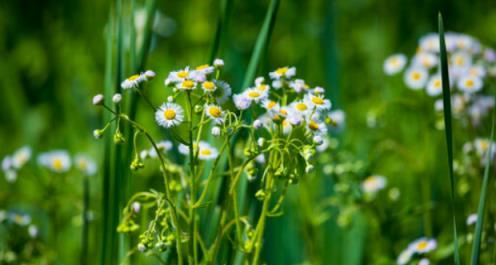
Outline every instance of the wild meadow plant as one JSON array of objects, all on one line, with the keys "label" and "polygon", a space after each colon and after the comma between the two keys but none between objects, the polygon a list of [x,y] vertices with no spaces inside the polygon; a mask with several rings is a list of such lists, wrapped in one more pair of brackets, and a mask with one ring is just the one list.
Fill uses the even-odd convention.
[{"label": "wild meadow plant", "polygon": [[[481,192],[476,188],[472,187],[474,183],[481,187],[483,194],[487,187],[487,174],[489,166],[493,164],[495,151],[492,147],[494,141],[483,136],[488,134],[491,114],[494,109],[495,101],[493,94],[493,79],[496,75],[496,54],[494,50],[481,44],[476,38],[465,34],[451,32],[444,34],[440,20],[440,34],[430,33],[420,38],[415,55],[409,60],[405,54],[394,54],[386,59],[383,66],[384,71],[388,76],[393,76],[403,72],[403,81],[408,88],[415,91],[424,91],[431,100],[427,99],[434,107],[434,111],[431,116],[435,116],[437,129],[446,131],[448,150],[448,159],[454,174],[451,174],[454,237],[453,250],[456,264],[460,264],[459,243],[472,243],[473,235],[471,227],[462,230],[468,232],[459,239],[457,233],[456,209],[461,209],[461,205],[455,206],[456,200],[455,195],[463,198],[467,203],[460,204],[475,211],[475,207],[470,202],[470,194],[478,196]],[[411,264],[412,260],[416,260],[420,264],[429,264],[430,260],[425,255],[437,248],[436,238],[422,237],[409,244],[399,255],[397,259],[398,264]],[[469,214],[466,222],[467,226],[471,226],[477,222],[478,218],[484,212],[485,195],[480,200],[478,213]],[[479,237],[473,244],[471,264],[477,264],[479,258],[481,226],[475,232]],[[452,142],[459,151],[455,158],[451,148]],[[456,122],[452,128],[451,117],[455,118]],[[440,250],[435,256],[439,257],[444,255],[438,254],[446,251]],[[457,141],[453,141],[453,134],[457,135]],[[454,175],[458,178],[455,184]],[[491,221],[495,218],[490,214]],[[443,66],[447,71],[443,73]],[[446,66],[442,65],[445,59]],[[484,175],[484,180],[480,177]]]},{"label": "wild meadow plant", "polygon": [[[78,153],[72,157],[66,150],[55,150],[37,154],[36,163],[32,163],[33,157],[33,149],[28,146],[23,146],[11,154],[4,157],[2,161],[2,169],[12,195],[21,194],[21,199],[11,202],[11,205],[22,204],[30,205],[34,209],[27,210],[23,207],[18,208],[14,206],[5,210],[0,210],[0,230],[5,237],[3,242],[7,248],[0,249],[0,264],[50,264],[61,259],[58,249],[62,246],[64,240],[61,235],[74,224],[81,228],[81,257],[88,256],[89,241],[89,223],[94,218],[89,206],[89,195],[90,191],[89,178],[97,173],[97,167],[95,161],[89,155]],[[65,193],[66,185],[73,185],[74,181],[81,184],[82,195]],[[40,187],[40,192],[22,192],[19,188],[30,183]],[[62,203],[68,200],[77,202],[76,212],[73,205]]]},{"label": "wild meadow plant", "polygon": [[[160,141],[150,134],[150,130],[118,109],[122,95],[113,95],[114,106],[104,105],[102,95],[95,96],[93,103],[104,108],[114,115],[103,128],[94,131],[95,138],[100,138],[106,133],[112,133],[115,144],[132,141],[134,157],[129,166],[132,171],[157,166],[163,177],[163,187],[153,187],[148,191],[142,191],[133,195],[124,209],[118,231],[122,233],[140,232],[134,250],[182,264],[218,263],[225,250],[244,252],[243,260],[252,264],[259,264],[267,218],[282,215],[281,209],[288,187],[304,178],[315,166],[315,157],[318,150],[327,140],[328,127],[335,123],[330,112],[331,102],[324,97],[325,88],[309,86],[303,79],[296,78],[296,69],[292,67],[281,67],[269,73],[268,77],[258,77],[252,86],[240,93],[231,95],[231,86],[222,79],[223,60],[215,59],[212,66],[207,64],[196,67],[186,67],[169,73],[164,83],[170,94],[164,102],[157,104],[155,99],[148,99],[143,92],[147,83],[154,79],[156,73],[148,71],[127,78],[121,84],[128,97],[140,96],[149,107],[149,115],[155,116],[156,126],[162,127],[169,139]],[[256,191],[248,199],[261,202],[261,208],[253,214],[240,203],[240,192],[244,192],[240,183],[244,177]],[[121,123],[128,123],[136,129],[132,139],[124,139],[118,128]],[[212,214],[203,210],[217,203],[220,198],[220,217],[213,219]],[[152,217],[147,223],[140,223],[141,216],[148,214]],[[176,162],[173,158],[174,146],[181,156]],[[116,123],[117,131],[108,132],[111,123]],[[165,257],[160,253],[169,253]]]}]

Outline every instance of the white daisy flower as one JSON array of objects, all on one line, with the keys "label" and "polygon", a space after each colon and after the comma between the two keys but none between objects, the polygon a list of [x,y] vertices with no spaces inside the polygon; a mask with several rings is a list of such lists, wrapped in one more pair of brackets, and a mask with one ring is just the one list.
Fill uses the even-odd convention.
[{"label": "white daisy flower", "polygon": [[425,85],[428,79],[428,73],[424,68],[418,67],[411,67],[413,68],[409,68],[405,73],[405,77],[404,75],[405,82],[410,89],[417,90],[422,89]]},{"label": "white daisy flower", "polygon": [[470,67],[469,67],[467,71],[468,71],[468,75],[474,77],[484,78],[486,76],[487,72],[485,68],[483,66],[479,65],[474,65]]},{"label": "white daisy flower", "polygon": [[263,76],[259,76],[261,77],[257,77],[255,80],[255,84],[256,86],[260,85],[264,83],[265,79]]},{"label": "white daisy flower", "polygon": [[438,53],[440,49],[439,48],[439,38],[437,33],[429,33],[421,38],[419,41],[419,46],[420,50],[429,52],[433,52]]},{"label": "white daisy flower", "polygon": [[303,100],[301,101],[297,101],[290,103],[291,111],[293,111],[295,112],[291,114],[293,114],[295,113],[303,117],[308,115],[312,112],[312,108],[313,106],[308,102]]},{"label": "white daisy flower", "polygon": [[198,156],[200,160],[209,160],[214,159],[218,156],[218,152],[217,149],[213,147],[209,144],[205,142],[201,142],[200,141],[199,146]]},{"label": "white daisy flower", "polygon": [[176,71],[169,73],[167,80],[166,78],[166,83],[179,83],[191,78],[191,72],[193,71],[190,71],[189,67],[186,67],[186,68]]},{"label": "white daisy flower", "polygon": [[306,123],[308,131],[312,132],[314,134],[323,134],[327,132],[327,129],[326,124],[313,118],[310,118]]},{"label": "white daisy flower", "polygon": [[316,150],[319,152],[323,152],[327,150],[327,149],[330,145],[330,144],[329,140],[325,137],[324,137],[322,142],[321,144],[316,146]]},{"label": "white daisy flower", "polygon": [[[163,153],[164,153],[171,150],[173,148],[173,144],[171,141],[167,140],[162,140],[156,144],[157,148]],[[151,147],[147,152],[147,156],[148,156],[151,158],[157,158],[158,156],[157,152],[156,152],[155,148]]]},{"label": "white daisy flower", "polygon": [[295,79],[294,81],[290,81],[289,83],[289,87],[292,88],[295,92],[300,93],[309,89],[309,87],[305,82],[303,79]]},{"label": "white daisy flower", "polygon": [[476,213],[472,213],[474,214],[470,214],[467,218],[466,223],[468,226],[473,225],[477,222],[478,216]]},{"label": "white daisy flower", "polygon": [[320,111],[323,110],[329,110],[331,107],[331,102],[327,99],[325,99],[323,95],[317,94],[319,95],[310,94],[310,93],[305,95],[304,100],[306,103]]},{"label": "white daisy flower", "polygon": [[225,114],[220,106],[211,104],[205,106],[205,111],[206,115],[216,123],[219,124],[223,123],[224,121]]},{"label": "white daisy flower", "polygon": [[494,146],[494,142],[488,139],[480,138],[478,138],[474,140],[474,147],[477,154],[480,158],[484,158],[485,159],[487,153],[493,144],[491,157],[494,157],[494,153],[496,153],[496,146]]},{"label": "white daisy flower", "polygon": [[243,91],[243,96],[247,99],[251,101],[257,102],[257,103],[267,98],[268,94],[266,91],[259,91],[261,90],[250,88],[252,89],[249,89],[244,92]]},{"label": "white daisy flower", "polygon": [[435,75],[431,77],[427,84],[426,91],[429,96],[437,96],[441,94],[442,92],[442,80],[440,75]]},{"label": "white daisy flower", "polygon": [[400,265],[405,265],[409,263],[414,253],[412,249],[408,248],[407,248],[401,252],[397,259],[397,264]]},{"label": "white daisy flower", "polygon": [[266,84],[260,84],[256,85],[255,89],[256,89],[262,92],[263,93],[268,93],[270,89],[270,86]]},{"label": "white daisy flower", "polygon": [[92,158],[86,155],[82,154],[78,154],[74,157],[74,161],[76,168],[88,176],[91,176],[95,174],[97,170],[97,166],[96,164]]},{"label": "white daisy flower", "polygon": [[61,150],[54,150],[56,151],[52,151],[40,154],[38,157],[38,163],[43,166],[57,173],[62,173],[66,172],[70,169],[71,165],[71,160],[69,155],[67,151]]},{"label": "white daisy flower", "polygon": [[385,177],[376,175],[372,175],[367,178],[363,181],[361,185],[364,192],[368,194],[374,194],[381,190],[385,188],[387,184],[387,181]]},{"label": "white daisy flower", "polygon": [[183,109],[180,105],[173,103],[163,103],[156,112],[155,115],[156,122],[161,126],[165,128],[169,128],[177,125],[183,122],[184,118],[184,113]]},{"label": "white daisy flower", "polygon": [[463,76],[458,82],[458,86],[461,91],[471,94],[477,92],[481,90],[483,85],[481,78],[477,77],[467,76]]},{"label": "white daisy flower", "polygon": [[30,224],[31,222],[31,218],[28,214],[14,213],[10,213],[9,216],[10,221],[20,226],[26,226]]},{"label": "white daisy flower", "polygon": [[437,243],[435,239],[423,238],[419,238],[410,244],[409,247],[411,249],[416,253],[420,254],[424,254],[430,252],[436,248],[437,247]]},{"label": "white daisy flower", "polygon": [[192,90],[196,88],[197,83],[194,81],[188,79],[181,81],[176,84],[176,88],[180,90]]},{"label": "white daisy flower", "polygon": [[344,111],[340,110],[335,110],[330,112],[329,111],[328,118],[330,119],[331,123],[332,126],[338,129],[342,129],[344,127],[345,123],[346,115]]},{"label": "white daisy flower", "polygon": [[39,232],[37,227],[34,225],[29,225],[28,229],[28,233],[31,238],[35,238],[37,237]]},{"label": "white daisy flower", "polygon": [[262,102],[262,107],[266,109],[267,111],[272,112],[278,112],[280,108],[280,104],[275,101],[268,99],[264,99]]},{"label": "white daisy flower", "polygon": [[112,102],[116,104],[120,103],[122,99],[122,95],[119,93],[115,93],[112,98]]},{"label": "white daisy flower", "polygon": [[433,67],[438,65],[438,57],[432,53],[428,52],[419,52],[421,53],[417,53],[413,59],[413,64],[416,65],[420,66],[426,69],[430,69]]},{"label": "white daisy flower", "polygon": [[12,167],[18,170],[19,169],[23,167],[29,160],[31,158],[32,152],[31,148],[28,146],[23,146],[15,152],[14,153],[11,158],[12,163]]},{"label": "white daisy flower", "polygon": [[215,93],[214,94],[216,98],[216,100],[218,104],[222,104],[226,102],[229,98],[231,96],[232,92],[231,86],[227,83],[223,81],[219,80],[214,80],[215,85],[220,89],[216,89]]},{"label": "white daisy flower", "polygon": [[407,58],[405,55],[401,54],[395,54],[390,56],[384,61],[384,63],[383,68],[385,73],[388,75],[393,75],[402,71],[404,68],[407,62]]},{"label": "white daisy flower", "polygon": [[201,86],[204,92],[210,93],[215,91],[217,88],[214,82],[210,81],[206,81],[202,83]]},{"label": "white daisy flower", "polygon": [[245,94],[236,94],[233,96],[233,100],[235,105],[238,110],[244,110],[249,108],[251,104],[251,100],[250,100],[243,95]]},{"label": "white daisy flower", "polygon": [[214,72],[215,69],[214,66],[211,66],[207,64],[202,65],[198,66],[195,69],[195,71],[200,73],[204,75],[208,75]]},{"label": "white daisy flower", "polygon": [[284,78],[288,79],[296,75],[296,68],[294,67],[289,67],[285,66],[287,67],[282,67],[277,69],[274,71],[269,73],[270,78],[273,79],[279,79]]},{"label": "white daisy flower", "polygon": [[143,75],[139,74],[135,74],[125,79],[121,84],[121,88],[125,90],[134,88],[138,88],[139,84],[147,80],[145,78]]},{"label": "white daisy flower", "polygon": [[457,52],[451,55],[450,65],[452,65],[457,68],[464,69],[465,69],[471,66],[472,64],[472,57],[468,54],[464,52]]}]

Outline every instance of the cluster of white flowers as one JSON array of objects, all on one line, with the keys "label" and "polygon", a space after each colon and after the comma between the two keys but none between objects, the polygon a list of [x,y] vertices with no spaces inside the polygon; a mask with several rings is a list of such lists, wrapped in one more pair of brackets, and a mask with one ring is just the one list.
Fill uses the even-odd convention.
[{"label": "cluster of white flowers", "polygon": [[21,227],[27,227],[27,231],[28,235],[32,238],[36,238],[38,235],[38,227],[32,223],[32,219],[31,216],[25,213],[21,213],[13,211],[10,211],[0,210],[0,223],[7,222],[17,225]]},{"label": "cluster of white flowers", "polygon": [[15,182],[17,178],[17,172],[30,160],[32,153],[32,149],[28,146],[24,146],[19,149],[15,151],[12,155],[6,155],[2,161],[2,169],[8,182]]},{"label": "cluster of white flowers", "polygon": [[428,253],[436,249],[437,245],[437,240],[430,238],[419,238],[408,245],[408,247],[402,251],[398,257],[397,262],[398,265],[404,265],[409,263],[416,254],[421,257],[418,264],[427,265],[429,264],[429,260],[421,256]]},{"label": "cluster of white flowers", "polygon": [[[328,130],[326,123],[330,123],[337,127],[342,127],[344,124],[344,113],[338,110],[330,113],[331,103],[324,95],[325,90],[321,87],[311,88],[304,80],[295,78],[296,74],[296,67],[283,67],[269,73],[270,85],[266,83],[264,77],[257,77],[253,87],[248,88],[241,93],[233,96],[233,100],[236,107],[240,110],[245,110],[253,106],[254,111],[262,110],[262,114],[257,117],[253,124],[255,129],[264,128],[271,130],[275,129],[277,124],[282,124],[283,132],[288,135],[295,128],[302,127],[313,136],[316,143],[323,144],[323,136]],[[278,91],[282,89],[284,89],[288,92],[282,96]]]},{"label": "cluster of white flowers", "polygon": [[464,153],[468,155],[469,154],[474,153],[479,160],[481,165],[485,165],[485,164],[487,157],[488,152],[491,152],[489,158],[491,162],[494,158],[496,153],[496,142],[486,138],[476,138],[475,140],[468,142],[464,144],[463,149]]},{"label": "cluster of white flowers", "polygon": [[56,173],[64,173],[69,171],[73,163],[76,168],[84,174],[88,176],[94,175],[97,170],[96,164],[92,158],[84,154],[78,154],[74,156],[74,159],[72,159],[68,152],[64,150],[56,150],[42,153],[37,157],[38,164]]},{"label": "cluster of white flowers", "polygon": [[[448,64],[450,80],[453,96],[454,113],[460,116],[466,113],[476,127],[482,117],[486,116],[490,109],[494,108],[494,98],[481,95],[487,76],[496,76],[496,52],[490,48],[485,47],[475,38],[466,34],[452,33],[446,33],[445,37],[448,56]],[[413,90],[425,90],[428,95],[435,98],[442,97],[442,83],[439,62],[439,38],[437,33],[430,33],[420,38],[416,53],[407,65],[408,58],[402,54],[394,54],[385,60],[383,68],[387,75],[396,75],[404,70],[404,83]],[[436,110],[442,110],[442,99],[438,99],[435,103]]]},{"label": "cluster of white flowers", "polygon": [[121,84],[121,88],[125,90],[130,89],[135,89],[139,87],[139,85],[147,81],[154,79],[156,75],[155,72],[151,71],[152,70],[148,70],[142,73],[133,75],[124,80]]}]

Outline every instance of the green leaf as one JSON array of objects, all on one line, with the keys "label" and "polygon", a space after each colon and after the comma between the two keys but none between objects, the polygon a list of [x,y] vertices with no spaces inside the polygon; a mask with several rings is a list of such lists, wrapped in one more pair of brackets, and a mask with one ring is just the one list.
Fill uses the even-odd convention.
[{"label": "green leaf", "polygon": [[491,155],[493,151],[493,146],[492,142],[494,138],[495,113],[493,112],[492,124],[491,135],[490,139],[491,143],[487,151],[486,158],[486,162],[484,172],[484,176],[480,196],[477,214],[477,220],[475,230],[475,236],[472,247],[471,262],[472,265],[476,265],[479,264],[480,249],[482,232],[484,216],[485,207],[487,199],[487,194],[489,183],[490,170],[491,160]]},{"label": "green leaf", "polygon": [[447,146],[448,166],[450,181],[450,190],[453,226],[454,242],[454,256],[455,264],[459,265],[460,261],[457,230],[455,202],[455,183],[453,167],[453,139],[452,124],[451,101],[450,85],[449,78],[447,56],[444,34],[444,29],[442,16],[439,12],[438,21],[439,38],[440,48],[440,59],[442,83],[443,93],[444,113],[445,133]]}]

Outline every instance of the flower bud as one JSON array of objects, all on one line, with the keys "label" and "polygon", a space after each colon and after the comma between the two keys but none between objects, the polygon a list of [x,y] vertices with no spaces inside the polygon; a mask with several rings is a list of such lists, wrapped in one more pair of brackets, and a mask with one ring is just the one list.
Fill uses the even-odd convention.
[{"label": "flower bud", "polygon": [[114,135],[114,139],[113,139],[115,144],[121,144],[125,142],[125,138],[124,137],[120,131],[116,131]]},{"label": "flower bud", "polygon": [[146,70],[144,74],[143,74],[146,80],[149,81],[154,79],[156,75],[156,73],[155,72],[151,70],[147,70],[147,72]]},{"label": "flower bud", "polygon": [[140,243],[139,243],[137,247],[138,251],[143,252],[146,250],[146,246],[144,244]]},{"label": "flower bud", "polygon": [[94,96],[92,100],[92,104],[96,106],[104,104],[103,103],[104,97],[102,94],[98,94]]},{"label": "flower bud", "polygon": [[264,200],[264,199],[266,196],[266,194],[264,190],[261,189],[256,192],[255,197],[259,200]]},{"label": "flower bud", "polygon": [[168,96],[167,99],[168,102],[171,103],[175,100],[174,99],[172,96]]},{"label": "flower bud", "polygon": [[114,94],[112,98],[112,102],[116,104],[120,103],[122,99],[122,95],[119,93],[115,93],[117,94]]},{"label": "flower bud", "polygon": [[216,126],[214,127],[213,127],[211,131],[212,135],[217,137],[218,136],[221,134],[221,130],[220,127]]},{"label": "flower bud", "polygon": [[265,143],[265,139],[263,137],[259,137],[261,138],[258,138],[257,143],[259,146],[259,147],[263,147]]},{"label": "flower bud", "polygon": [[102,138],[103,134],[103,130],[97,129],[96,128],[93,132],[93,135],[95,139],[99,139]]},{"label": "flower bud", "polygon": [[203,111],[203,107],[200,105],[195,105],[194,108],[195,113],[201,113]]},{"label": "flower bud", "polygon": [[214,60],[213,65],[217,68],[222,68],[224,65],[224,61],[222,59],[218,59],[218,58]]},{"label": "flower bud", "polygon": [[139,213],[139,212],[141,208],[141,204],[138,202],[133,202],[131,206],[133,210],[135,213]]},{"label": "flower bud", "polygon": [[164,85],[167,86],[168,86],[172,83],[170,79],[168,78],[164,80]]},{"label": "flower bud", "polygon": [[263,126],[262,122],[258,119],[256,119],[253,123],[254,128],[257,129],[261,128]]}]

